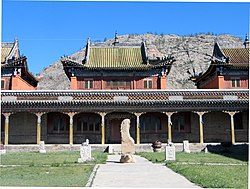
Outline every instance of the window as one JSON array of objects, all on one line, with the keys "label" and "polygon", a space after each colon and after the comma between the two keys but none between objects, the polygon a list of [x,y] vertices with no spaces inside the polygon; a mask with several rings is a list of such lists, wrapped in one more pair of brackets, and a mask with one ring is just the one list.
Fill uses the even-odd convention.
[{"label": "window", "polygon": [[1,132],[3,132],[4,134],[5,128],[5,117],[2,113],[1,116]]},{"label": "window", "polygon": [[117,88],[115,89],[120,88],[125,88],[130,89],[131,85],[131,80],[107,80],[106,83],[106,87],[109,88]]},{"label": "window", "polygon": [[77,131],[81,131],[83,121],[82,120],[79,116],[77,119]]},{"label": "window", "polygon": [[64,134],[69,132],[69,116],[66,115],[58,112],[52,112],[48,113],[48,119],[47,121],[48,125],[47,130],[48,128],[48,133],[51,133]]},{"label": "window", "polygon": [[240,79],[232,79],[232,87],[240,87]]},{"label": "window", "polygon": [[59,133],[64,131],[68,131],[69,129],[69,125],[66,125],[66,121],[64,117],[56,116],[54,117],[53,130],[53,131],[57,131]]},{"label": "window", "polygon": [[147,88],[147,80],[144,80],[144,88]]},{"label": "window", "polygon": [[125,84],[125,83],[122,79],[119,83],[119,86],[124,86]]},{"label": "window", "polygon": [[116,81],[113,81],[113,86],[116,87],[118,86],[118,81],[114,80]]},{"label": "window", "polygon": [[156,129],[158,130],[162,130],[161,122],[161,118],[159,116],[157,120],[157,125]]},{"label": "window", "polygon": [[91,115],[83,115],[85,116],[77,117],[76,120],[77,127],[76,125],[77,131],[78,132],[83,132],[81,133],[88,132],[99,132],[100,130],[100,117],[95,116]]},{"label": "window", "polygon": [[111,81],[106,81],[106,87],[109,87],[111,85]]},{"label": "window", "polygon": [[93,80],[84,80],[84,88],[87,89],[93,89]]},{"label": "window", "polygon": [[5,80],[1,80],[1,89],[4,89],[5,87]]},{"label": "window", "polygon": [[153,87],[153,83],[151,79],[145,79],[144,82],[144,89],[152,89]]},{"label": "window", "polygon": [[88,130],[88,117],[84,117],[83,122],[83,124],[81,125],[83,125],[81,129],[81,130],[86,131]]},{"label": "window", "polygon": [[234,126],[235,130],[242,130],[243,129],[242,114],[241,112],[234,115]]},{"label": "window", "polygon": [[126,87],[129,88],[131,87],[131,81],[130,80],[126,80]]},{"label": "window", "polygon": [[179,116],[174,118],[172,124],[173,122],[173,127],[175,131],[180,132],[185,130],[185,121],[183,116]]},{"label": "window", "polygon": [[161,117],[153,116],[154,115],[150,115],[146,117],[142,117],[141,123],[142,131],[145,132],[157,132],[162,130],[161,119]]},{"label": "window", "polygon": [[185,133],[191,132],[191,128],[190,119],[191,113],[189,112],[178,112],[180,113],[176,113],[171,116],[172,125],[174,133],[175,132],[187,132]]}]

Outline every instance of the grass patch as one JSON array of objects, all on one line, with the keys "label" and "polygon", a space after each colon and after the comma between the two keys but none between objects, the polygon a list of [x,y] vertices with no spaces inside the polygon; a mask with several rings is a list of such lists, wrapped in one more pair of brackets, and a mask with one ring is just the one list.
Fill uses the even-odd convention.
[{"label": "grass patch", "polygon": [[73,164],[78,161],[76,160],[80,157],[79,152],[73,151],[75,152],[55,152],[47,153],[43,154],[34,152],[32,153],[8,153],[4,155],[1,156],[1,164],[4,165],[29,165],[32,163],[36,165],[41,165],[57,163],[62,163]]},{"label": "grass patch", "polygon": [[77,163],[77,160],[80,156],[79,152],[61,152],[41,154],[39,153],[8,153],[1,156],[1,165],[17,165],[12,167],[1,167],[0,169],[1,173],[0,178],[0,186],[32,186],[55,187],[57,186],[62,187],[81,187],[85,186],[92,171],[96,163],[105,163],[108,154],[97,151],[93,151],[91,156],[95,158],[95,160],[91,162],[81,163]]},{"label": "grass patch", "polygon": [[203,187],[210,188],[247,188],[248,176],[248,169],[247,165],[243,166],[244,165],[234,166],[218,166],[212,165],[214,166],[208,165],[180,165],[172,163],[171,163],[167,165],[167,166],[176,172],[179,173],[184,176],[189,180],[192,182],[197,184]]},{"label": "grass patch", "polygon": [[24,166],[16,167],[11,167],[1,168],[1,174],[0,179],[1,177],[0,186],[32,186],[55,187],[61,187],[65,186],[70,187],[68,186],[76,187],[85,186],[92,171],[94,165],[88,166],[80,165],[82,166],[58,167],[54,166],[46,167],[28,167]]},{"label": "grass patch", "polygon": [[165,162],[165,153],[161,152],[140,152],[137,154],[143,157],[144,157],[150,161],[154,163],[161,163]]},{"label": "grass patch", "polygon": [[[240,154],[241,157],[237,159],[230,157],[230,154],[224,154],[202,153],[190,153],[176,152],[176,161],[170,161],[166,162],[167,167],[184,176],[192,182],[203,187],[210,188],[247,188],[248,178],[248,154]],[[155,163],[165,163],[165,156],[164,152],[152,153],[154,152],[143,152],[138,154]],[[239,164],[234,166],[226,165],[206,165],[206,163],[236,164]],[[189,165],[177,164],[182,162],[197,163],[199,165]]]},{"label": "grass patch", "polygon": [[[80,155],[78,151],[74,151],[70,152],[56,152],[46,153],[44,154],[32,152],[33,153],[8,153],[1,156],[1,165],[32,165],[32,166],[58,164],[73,164],[77,163],[78,158],[80,158]],[[105,162],[107,158],[107,154],[99,152],[100,151],[92,151],[92,156],[95,160],[91,163],[97,164],[95,163],[103,163]],[[85,162],[88,163],[90,162]]]}]

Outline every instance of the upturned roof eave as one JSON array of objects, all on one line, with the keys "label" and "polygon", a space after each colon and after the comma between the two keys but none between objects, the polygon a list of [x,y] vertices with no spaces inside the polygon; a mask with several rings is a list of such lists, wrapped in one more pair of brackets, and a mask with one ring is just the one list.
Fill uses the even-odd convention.
[{"label": "upturned roof eave", "polygon": [[16,60],[14,60],[11,62],[7,64],[2,65],[1,68],[2,70],[12,68],[23,68],[21,69],[22,71],[22,76],[23,74],[25,75],[34,82],[36,83],[35,86],[33,84],[32,86],[36,87],[38,82],[38,79],[30,72],[29,72],[27,64],[27,58],[24,56]]},{"label": "upturned roof eave", "polygon": [[207,77],[207,76],[215,71],[216,67],[217,66],[213,65],[213,61],[212,61],[209,67],[205,73],[200,76],[198,76],[194,82],[197,83],[201,81],[203,79]]},{"label": "upturned roof eave", "polygon": [[[246,100],[210,100],[202,101],[198,100],[170,101],[154,101],[150,100],[144,101],[100,101],[94,100],[68,101],[45,101],[47,100],[39,101],[2,101],[1,103],[3,112],[8,111],[13,111],[11,112],[20,111],[42,111],[49,112],[53,107],[57,107],[57,109],[62,111],[66,109],[69,111],[78,111],[82,112],[89,111],[94,111],[103,110],[107,112],[114,111],[114,106],[118,110],[122,110],[133,111],[137,110],[141,111],[143,110],[149,112],[156,111],[186,111],[209,110],[214,110],[218,111],[227,110],[249,110],[249,103],[248,99]],[[81,108],[85,106],[85,109]]]},{"label": "upturned roof eave", "polygon": [[[63,62],[63,67],[65,68],[69,67],[68,68],[72,67],[79,68],[86,70],[105,70],[109,71],[118,70],[118,71],[127,70],[131,71],[132,70],[143,70],[147,71],[148,70],[161,68],[165,66],[171,67],[172,66],[172,62],[170,63],[168,63],[164,60],[157,60],[152,61],[156,65],[141,63],[141,66],[134,66],[128,67],[130,66],[124,67],[126,66],[122,67],[88,67],[87,65],[83,64],[81,64],[77,62],[70,60],[61,60],[62,64]],[[150,62],[152,60],[148,61]]]}]

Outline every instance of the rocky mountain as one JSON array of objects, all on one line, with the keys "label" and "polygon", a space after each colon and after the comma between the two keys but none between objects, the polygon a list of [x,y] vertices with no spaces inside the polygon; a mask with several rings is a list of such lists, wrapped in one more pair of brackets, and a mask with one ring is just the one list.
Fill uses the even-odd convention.
[{"label": "rocky mountain", "polygon": [[[134,34],[130,34],[119,36],[119,45],[125,45],[138,46],[143,41],[145,41],[147,47],[155,47],[159,50],[161,54],[169,55],[170,54],[174,56],[176,60],[173,64],[172,68],[168,76],[167,80],[169,89],[193,89],[197,87],[189,80],[190,74],[186,72],[189,71],[192,75],[195,69],[196,74],[201,72],[205,72],[209,66],[214,44],[216,40],[222,47],[243,47],[243,42],[241,38],[230,35],[224,34],[217,36],[209,34],[199,34],[187,36],[167,35],[162,34],[160,35],[155,35],[147,33],[142,35]],[[64,72],[63,67],[59,59],[58,61],[41,71],[37,76],[40,80],[38,87],[39,90],[61,90],[70,89],[70,82],[65,73]],[[81,50],[69,56],[80,62],[81,62],[84,56],[85,50],[85,46]],[[90,45],[103,46],[109,46],[113,44],[114,39],[105,40],[105,42],[94,42]]]}]

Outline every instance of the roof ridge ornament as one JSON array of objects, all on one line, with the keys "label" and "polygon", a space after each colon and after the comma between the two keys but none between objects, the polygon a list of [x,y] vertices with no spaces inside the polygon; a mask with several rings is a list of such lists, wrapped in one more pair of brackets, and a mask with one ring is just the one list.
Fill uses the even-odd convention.
[{"label": "roof ridge ornament", "polygon": [[142,41],[141,44],[141,51],[143,62],[143,63],[148,64],[149,62],[146,48],[146,45],[144,41]]},{"label": "roof ridge ornament", "polygon": [[115,38],[113,43],[112,43],[114,46],[115,48],[116,44],[118,44],[119,43],[117,31],[115,33]]},{"label": "roof ridge ornament", "polygon": [[11,62],[20,58],[21,57],[19,47],[19,42],[17,38],[14,38],[14,42],[12,48],[10,52],[5,58],[5,64],[11,63]]},{"label": "roof ridge ornament", "polygon": [[247,33],[245,39],[245,40],[243,44],[244,44],[245,48],[249,48],[249,41]]},{"label": "roof ridge ornament", "polygon": [[85,57],[82,61],[82,64],[84,64],[88,62],[90,53],[90,37],[88,37],[87,40],[86,48],[85,53]]}]

